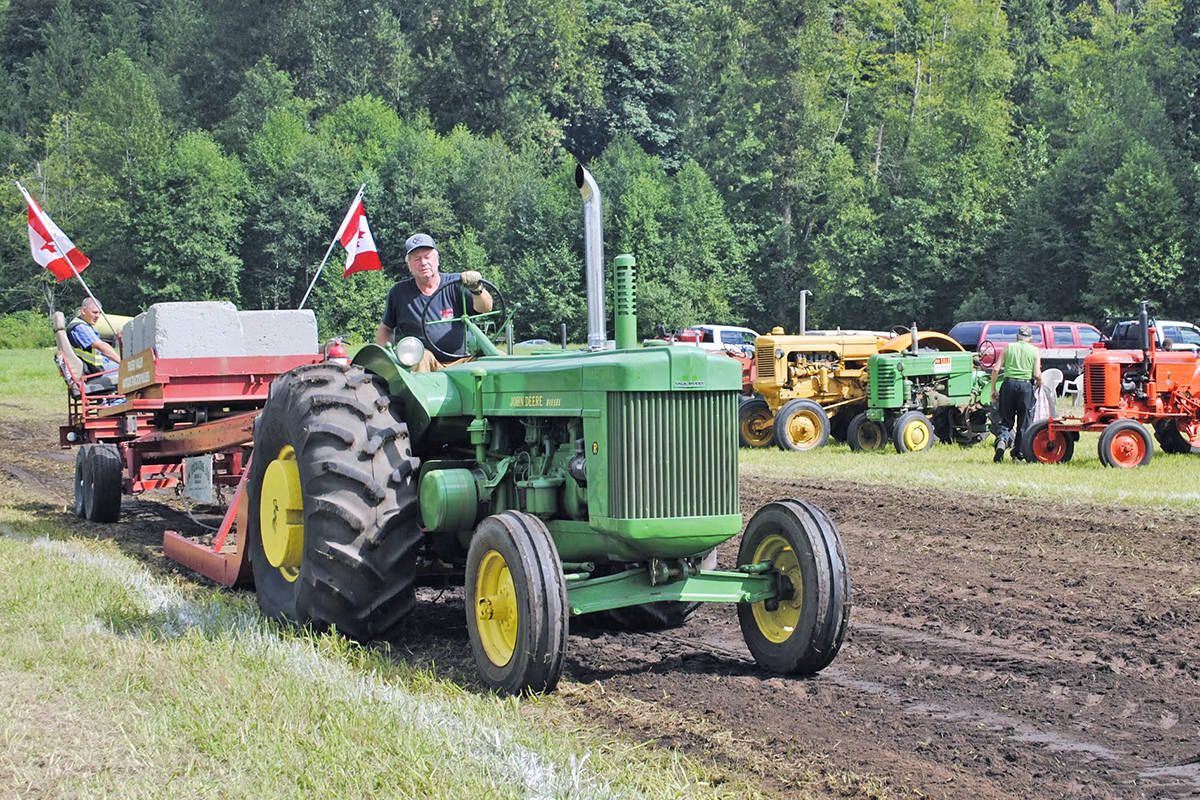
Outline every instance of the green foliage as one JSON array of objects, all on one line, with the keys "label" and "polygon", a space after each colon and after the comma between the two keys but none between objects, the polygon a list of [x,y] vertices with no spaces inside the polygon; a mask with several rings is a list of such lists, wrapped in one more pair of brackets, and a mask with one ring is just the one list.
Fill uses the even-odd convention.
[{"label": "green foliage", "polygon": [[0,349],[25,349],[54,346],[54,334],[46,315],[31,310],[0,315]]},{"label": "green foliage", "polygon": [[[563,322],[578,340],[584,331],[582,237],[572,155],[590,165],[604,193],[608,257],[625,250],[638,256],[642,331],[703,322],[747,322],[761,329],[795,319],[800,289],[813,291],[808,317],[814,326],[879,327],[914,321],[943,329],[962,317],[1098,318],[1147,296],[1173,317],[1200,314],[1200,117],[1200,25],[1195,2],[1060,4],[989,0],[751,0],[725,5],[683,0],[426,0],[404,7],[391,0],[272,0],[263,4],[191,0],[13,0],[0,4],[0,167],[27,184],[95,265],[88,274],[114,311],[135,312],[155,298],[226,297],[248,307],[293,308],[303,296],[359,184],[385,270],[344,280],[337,250],[310,299],[324,330],[370,341],[387,287],[406,272],[399,247],[417,229],[437,237],[446,270],[480,269],[521,305],[516,334],[554,338]],[[20,201],[0,192],[0,312],[78,299],[78,286],[55,284],[28,259]]]}]

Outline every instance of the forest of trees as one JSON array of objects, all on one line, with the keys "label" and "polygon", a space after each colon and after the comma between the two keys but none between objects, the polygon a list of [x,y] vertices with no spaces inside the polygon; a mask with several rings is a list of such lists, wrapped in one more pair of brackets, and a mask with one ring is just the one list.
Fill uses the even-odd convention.
[{"label": "forest of trees", "polygon": [[636,254],[642,330],[714,321],[795,328],[800,288],[810,288],[809,325],[877,328],[912,322],[943,329],[964,318],[1072,318],[1100,322],[1150,298],[1164,317],[1196,318],[1200,302],[1200,0],[1008,0],[264,0],[0,0],[0,158],[10,187],[0,192],[0,313],[76,304],[79,286],[56,283],[30,258],[19,179],[94,263],[85,275],[109,310],[130,315],[163,300],[230,299],[243,308],[296,307],[359,184],[385,270],[343,278],[336,251],[311,300],[324,333],[371,338],[390,282],[406,273],[400,249],[408,233],[426,229],[438,239],[446,270],[479,269],[519,304],[516,336],[554,338],[562,321],[579,341],[585,325],[581,203],[571,175],[577,158],[591,168],[605,197],[606,255]]}]

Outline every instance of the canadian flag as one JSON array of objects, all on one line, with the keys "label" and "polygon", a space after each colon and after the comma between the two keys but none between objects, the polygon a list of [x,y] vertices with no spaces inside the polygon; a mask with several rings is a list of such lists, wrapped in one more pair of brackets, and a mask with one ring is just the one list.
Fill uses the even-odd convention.
[{"label": "canadian flag", "polygon": [[344,277],[356,272],[382,269],[373,237],[369,228],[360,190],[349,210],[338,231],[337,238],[347,252]]},{"label": "canadian flag", "polygon": [[90,263],[90,259],[77,249],[71,241],[41,208],[24,187],[17,183],[19,188],[27,204],[28,218],[28,233],[32,255],[36,262],[50,271],[61,282],[84,270]]}]

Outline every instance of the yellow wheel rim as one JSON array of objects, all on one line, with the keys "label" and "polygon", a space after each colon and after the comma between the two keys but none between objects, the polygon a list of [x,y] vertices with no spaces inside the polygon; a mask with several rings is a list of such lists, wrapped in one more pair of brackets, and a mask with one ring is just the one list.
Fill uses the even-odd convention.
[{"label": "yellow wheel rim", "polygon": [[793,635],[801,617],[803,590],[803,580],[797,555],[786,538],[776,533],[766,537],[754,552],[753,563],[757,564],[768,560],[790,582],[792,591],[789,595],[778,598],[778,607],[773,611],[768,611],[764,601],[752,605],[753,615],[759,630],[765,638],[774,643],[783,643]]},{"label": "yellow wheel rim", "polygon": [[787,434],[791,442],[801,449],[809,449],[815,445],[821,428],[821,421],[817,419],[815,412],[805,410],[793,414],[787,421]]},{"label": "yellow wheel rim", "polygon": [[769,443],[773,434],[772,427],[773,419],[769,411],[764,409],[747,413],[742,418],[740,422],[742,435],[747,442],[754,446],[764,446]]},{"label": "yellow wheel rim", "polygon": [[913,420],[905,426],[903,433],[903,440],[905,445],[908,450],[917,451],[924,449],[930,442],[930,431],[928,426],[919,420]]},{"label": "yellow wheel rim", "polygon": [[486,553],[479,566],[476,577],[476,619],[480,642],[489,660],[498,667],[506,665],[512,658],[516,645],[518,622],[518,612],[515,588],[509,568],[503,556],[494,550]]},{"label": "yellow wheel rim", "polygon": [[293,582],[298,578],[304,549],[303,499],[295,451],[291,446],[284,446],[265,471],[261,492],[259,521],[264,552],[270,564],[278,569],[286,581]]}]

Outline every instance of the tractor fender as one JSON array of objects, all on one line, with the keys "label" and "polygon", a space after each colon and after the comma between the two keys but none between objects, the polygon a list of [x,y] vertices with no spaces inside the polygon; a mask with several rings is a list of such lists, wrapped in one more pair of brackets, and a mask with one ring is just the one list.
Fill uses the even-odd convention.
[{"label": "tractor fender", "polygon": [[415,441],[421,439],[434,419],[439,417],[460,416],[465,414],[463,399],[448,375],[442,372],[424,373],[411,372],[399,363],[393,351],[375,344],[368,344],[358,351],[352,362],[386,381],[393,402],[398,401],[403,405],[410,434]]},{"label": "tractor fender", "polygon": [[[964,351],[962,345],[954,339],[947,335],[936,331],[918,331],[917,336],[919,349],[931,349],[944,352]],[[910,349],[912,344],[912,333],[903,333],[881,344],[878,352],[900,352]]]}]

